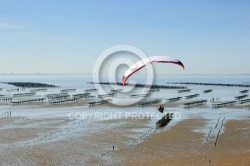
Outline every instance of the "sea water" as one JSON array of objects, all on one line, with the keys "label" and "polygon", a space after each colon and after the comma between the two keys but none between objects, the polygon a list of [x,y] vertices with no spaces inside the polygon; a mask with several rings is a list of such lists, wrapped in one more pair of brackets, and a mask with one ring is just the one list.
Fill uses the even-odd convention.
[{"label": "sea water", "polygon": [[[162,89],[156,92],[152,92],[150,99],[155,98],[159,98],[163,99],[162,104],[166,103],[168,98],[179,97],[183,97],[193,94],[201,94],[198,98],[187,100],[184,99],[180,102],[186,102],[194,100],[204,99],[208,100],[208,107],[196,107],[188,109],[183,108],[182,104],[174,106],[170,106],[165,109],[166,112],[170,112],[179,113],[180,117],[178,119],[172,120],[170,124],[162,130],[167,130],[181,121],[186,119],[195,118],[199,119],[201,118],[209,120],[206,128],[201,131],[197,126],[197,131],[207,134],[209,131],[219,119],[226,118],[225,122],[232,119],[248,119],[250,116],[250,111],[246,109],[234,108],[235,109],[227,108],[212,109],[210,101],[212,98],[222,101],[231,101],[235,99],[235,96],[241,95],[238,91],[250,88],[234,87],[210,86],[192,85],[188,85],[188,88],[192,89],[191,92],[185,93],[178,93],[176,89]],[[89,123],[95,121],[108,120],[105,118],[90,117],[96,113],[100,116],[101,115],[108,114],[113,116],[121,116],[116,118],[125,118],[129,115],[131,116],[134,112],[140,115],[143,113],[163,116],[157,111],[156,107],[145,107],[141,108],[136,105],[132,107],[128,107],[106,106],[88,107],[88,105],[80,106],[71,106],[63,105],[51,107],[39,107],[23,105],[17,106],[13,106],[0,103],[0,118],[3,118],[4,113],[11,111],[13,117],[24,117],[20,120],[33,119],[44,117],[67,118],[71,119],[69,115],[84,115],[84,118],[89,119]],[[0,82],[30,82],[50,84],[60,86],[60,88],[50,88],[45,92],[37,92],[38,95],[42,96],[47,93],[56,93],[63,89],[71,88],[76,89],[76,93],[81,93],[86,89],[95,88],[95,84],[88,84],[93,81],[91,75],[0,75]],[[246,82],[250,82],[250,76],[246,75],[232,76],[214,76],[180,75],[176,76],[170,75],[157,75],[154,79],[154,84],[161,85],[169,85],[165,82],[190,82],[236,84],[242,84]],[[141,75],[139,76],[133,76],[128,82],[132,80],[137,83],[145,84],[145,76]],[[15,86],[0,83],[0,88],[4,88],[0,93],[5,95],[7,89],[16,88]],[[81,119],[74,118],[72,122],[62,125],[61,128],[66,128],[75,124],[81,123]],[[158,119],[153,119],[148,123],[149,128],[154,127]],[[213,92],[205,94],[202,92],[207,89],[213,89]],[[88,132],[87,128],[81,128],[76,131],[84,132]],[[12,126],[6,124],[1,126],[2,130]],[[148,129],[144,129],[140,129],[142,133]],[[135,118],[136,122],[141,116]],[[123,88],[125,87],[119,86],[118,88]],[[14,94],[19,92],[10,92]],[[68,135],[72,136],[73,132]],[[102,81],[107,81],[108,79],[104,80]],[[6,145],[7,148],[10,145]]]}]

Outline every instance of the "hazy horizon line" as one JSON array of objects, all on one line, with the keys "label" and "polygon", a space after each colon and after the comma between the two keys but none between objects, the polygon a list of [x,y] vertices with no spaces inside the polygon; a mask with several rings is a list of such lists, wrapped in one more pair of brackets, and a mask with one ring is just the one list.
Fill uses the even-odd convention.
[{"label": "hazy horizon line", "polygon": [[[96,75],[98,74],[88,73],[0,73],[0,75]],[[178,75],[178,76],[182,75],[186,76],[184,75],[219,75],[217,76],[224,75],[250,75],[250,74],[244,73],[246,74],[153,74],[156,75]],[[148,75],[146,74],[136,74],[139,75]],[[101,73],[104,74],[106,73]],[[120,72],[119,74],[121,74]]]}]

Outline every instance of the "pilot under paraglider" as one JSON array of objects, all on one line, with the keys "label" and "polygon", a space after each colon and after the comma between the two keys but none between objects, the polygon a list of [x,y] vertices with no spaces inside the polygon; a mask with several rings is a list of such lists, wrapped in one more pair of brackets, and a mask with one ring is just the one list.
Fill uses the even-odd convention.
[{"label": "pilot under paraglider", "polygon": [[161,104],[158,108],[158,111],[162,113],[163,113],[164,109],[164,108]]}]

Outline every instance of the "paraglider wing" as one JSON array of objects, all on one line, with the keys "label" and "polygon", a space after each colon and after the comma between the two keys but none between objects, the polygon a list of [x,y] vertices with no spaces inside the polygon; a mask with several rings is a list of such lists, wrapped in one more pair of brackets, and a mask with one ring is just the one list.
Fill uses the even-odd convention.
[{"label": "paraglider wing", "polygon": [[170,57],[162,56],[151,56],[153,57],[149,57],[141,60],[137,62],[128,69],[123,76],[122,83],[123,87],[126,83],[127,79],[139,70],[149,64],[156,63],[154,62],[165,63],[171,63],[179,65],[183,67],[184,70],[184,66],[181,61],[178,60]]}]

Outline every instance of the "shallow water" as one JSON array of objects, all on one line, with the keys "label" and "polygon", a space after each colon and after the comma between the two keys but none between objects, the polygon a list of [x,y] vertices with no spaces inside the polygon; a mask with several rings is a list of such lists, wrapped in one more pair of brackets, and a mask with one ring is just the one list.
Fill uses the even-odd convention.
[{"label": "shallow water", "polygon": [[[21,117],[21,121],[17,121],[9,123],[5,123],[1,124],[1,129],[5,129],[14,127],[15,128],[24,121],[31,121],[35,119],[57,118],[58,119],[63,118],[70,119],[70,113],[73,117],[70,122],[63,124],[58,128],[58,132],[54,133],[52,141],[63,139],[77,135],[78,132],[84,132],[89,133],[88,126],[90,124],[94,124],[93,121],[103,121],[113,119],[119,119],[134,118],[136,121],[145,118],[145,115],[150,115],[151,120],[149,121],[148,126],[155,127],[155,123],[164,115],[157,112],[155,107],[147,107],[139,108],[137,105],[133,107],[102,106],[90,107],[88,105],[80,106],[58,106],[44,108],[40,106],[30,106],[26,105],[14,106],[7,105],[4,103],[0,103],[0,118],[6,118],[6,112],[11,111],[13,117]],[[192,85],[187,87],[192,89],[191,92],[185,93],[177,93],[177,90],[162,89],[156,92],[152,92],[150,97],[148,99],[160,98],[165,99],[176,97],[183,97],[183,99],[176,107],[166,107],[164,112],[172,112],[179,113],[180,117],[171,121],[168,126],[160,130],[167,130],[181,121],[187,119],[207,119],[207,126],[200,130],[198,125],[196,132],[200,132],[207,134],[212,127],[213,129],[219,118],[225,118],[225,122],[232,119],[249,119],[250,115],[250,111],[244,108],[236,108],[232,109],[226,108],[213,109],[209,101],[213,98],[217,98],[221,101],[233,101],[235,96],[240,95],[239,91],[246,88],[234,87],[204,86],[198,86]],[[85,89],[95,88],[93,84],[87,84],[92,81],[91,75],[0,75],[0,82],[7,82],[11,81],[20,82],[34,82],[52,84],[60,86],[60,88],[50,88],[44,92],[37,92],[37,96],[43,97],[44,95],[54,93],[59,93],[61,89],[74,88],[77,90],[69,93],[70,95],[79,93],[83,93]],[[166,85],[166,82],[176,82],[180,81],[189,82],[233,83],[237,83],[241,84],[250,80],[250,76],[157,76],[155,79],[155,84]],[[188,109],[184,109],[181,103],[198,99],[204,99],[208,100],[207,107],[203,108],[197,107]],[[1,94],[10,95],[14,93],[24,93],[29,92],[30,89],[26,88],[25,90],[17,92],[7,92],[8,89],[12,89],[17,87],[0,83],[0,88],[4,88]],[[118,93],[115,99],[125,103],[125,99],[129,100],[129,94],[120,94]],[[34,140],[24,142],[4,145],[4,147],[11,146],[20,146],[24,144],[28,144],[34,142]],[[196,98],[188,100],[184,99],[185,96],[197,93],[201,95]],[[132,78],[140,83],[143,83],[143,75]],[[136,129],[136,132],[145,133],[149,128],[142,128],[140,129]],[[22,125],[23,128],[36,127],[31,122],[29,125]],[[207,89],[213,89],[213,92],[205,94],[202,92]],[[106,125],[95,127],[95,131],[101,130]],[[69,128],[73,130],[68,133],[63,131]],[[120,86],[113,86],[117,89],[125,88]],[[92,92],[92,95],[98,96],[98,92]],[[44,139],[42,135],[41,138],[37,138],[37,140]],[[112,87],[105,86],[106,90]],[[131,93],[137,94],[137,90]],[[161,102],[166,104],[166,100]]]}]

